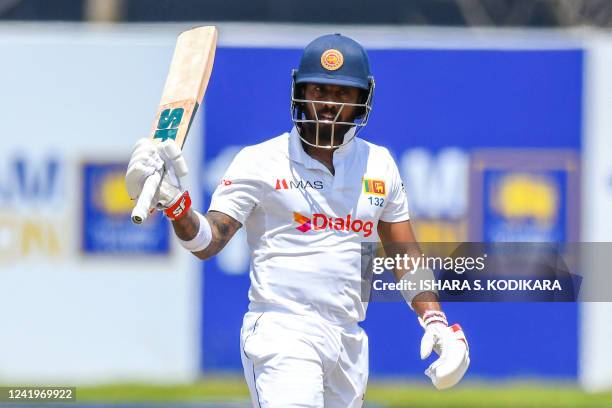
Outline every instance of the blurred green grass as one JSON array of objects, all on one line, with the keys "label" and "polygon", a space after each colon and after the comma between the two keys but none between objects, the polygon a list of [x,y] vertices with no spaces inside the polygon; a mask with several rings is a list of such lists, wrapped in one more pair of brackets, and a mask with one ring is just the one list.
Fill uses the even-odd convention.
[{"label": "blurred green grass", "polygon": [[[369,384],[366,396],[366,407],[368,402],[378,406],[392,408],[426,407],[431,408],[562,408],[607,408],[612,407],[612,392],[589,394],[578,389],[575,384],[559,383],[539,383],[535,382],[504,384],[466,384],[448,391],[437,391],[430,386],[394,380],[385,382],[374,381]],[[166,386],[127,384],[110,385],[93,387],[77,387],[77,399],[81,402],[97,402],[101,403],[122,402],[183,402],[248,401],[248,390],[243,379],[235,377],[219,378],[203,378],[195,384]]]}]

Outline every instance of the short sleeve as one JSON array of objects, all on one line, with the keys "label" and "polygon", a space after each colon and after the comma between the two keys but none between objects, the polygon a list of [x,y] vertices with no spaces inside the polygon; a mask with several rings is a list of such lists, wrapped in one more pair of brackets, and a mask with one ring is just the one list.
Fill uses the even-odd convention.
[{"label": "short sleeve", "polygon": [[380,217],[380,220],[384,222],[399,222],[409,220],[409,215],[407,198],[404,185],[402,181],[396,163],[389,153],[387,156],[389,162],[388,169],[389,179],[389,190],[384,208]]},{"label": "short sleeve", "polygon": [[252,158],[249,154],[246,147],[237,154],[223,176],[212,197],[209,211],[216,211],[221,212],[230,216],[243,224],[256,206],[261,202],[264,189],[261,178],[257,171]]}]

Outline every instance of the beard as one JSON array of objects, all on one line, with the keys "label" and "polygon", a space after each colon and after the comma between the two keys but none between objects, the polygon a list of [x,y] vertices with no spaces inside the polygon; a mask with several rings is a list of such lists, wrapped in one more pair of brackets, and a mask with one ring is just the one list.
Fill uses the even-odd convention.
[{"label": "beard", "polygon": [[333,145],[336,146],[342,144],[346,133],[354,126],[348,125],[336,124],[314,123],[303,123],[301,125],[304,136],[311,144],[316,144],[317,125],[319,128],[319,133],[318,144],[322,146],[332,146],[332,129],[333,131]]}]

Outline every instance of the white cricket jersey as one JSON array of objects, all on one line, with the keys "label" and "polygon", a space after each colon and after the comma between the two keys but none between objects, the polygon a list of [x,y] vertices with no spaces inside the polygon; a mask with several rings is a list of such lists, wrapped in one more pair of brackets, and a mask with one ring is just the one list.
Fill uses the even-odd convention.
[{"label": "white cricket jersey", "polygon": [[305,152],[295,127],[292,131],[257,145],[245,147],[235,157],[213,195],[209,210],[225,213],[243,224],[251,251],[250,278],[252,283],[249,291],[250,311],[273,306],[297,314],[316,314],[333,323],[343,324],[364,320],[367,303],[361,302],[361,242],[378,240],[376,229],[378,221],[399,222],[409,219],[407,200],[397,167],[388,150],[358,138],[336,150],[333,157],[335,175]]}]

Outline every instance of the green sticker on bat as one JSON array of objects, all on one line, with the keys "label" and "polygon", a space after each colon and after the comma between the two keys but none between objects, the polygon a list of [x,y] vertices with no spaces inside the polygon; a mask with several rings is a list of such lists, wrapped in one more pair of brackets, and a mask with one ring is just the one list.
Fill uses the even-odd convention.
[{"label": "green sticker on bat", "polygon": [[175,140],[178,130],[180,124],[183,117],[184,112],[184,108],[177,108],[175,109],[166,109],[161,112],[154,138],[164,140],[171,139]]}]

